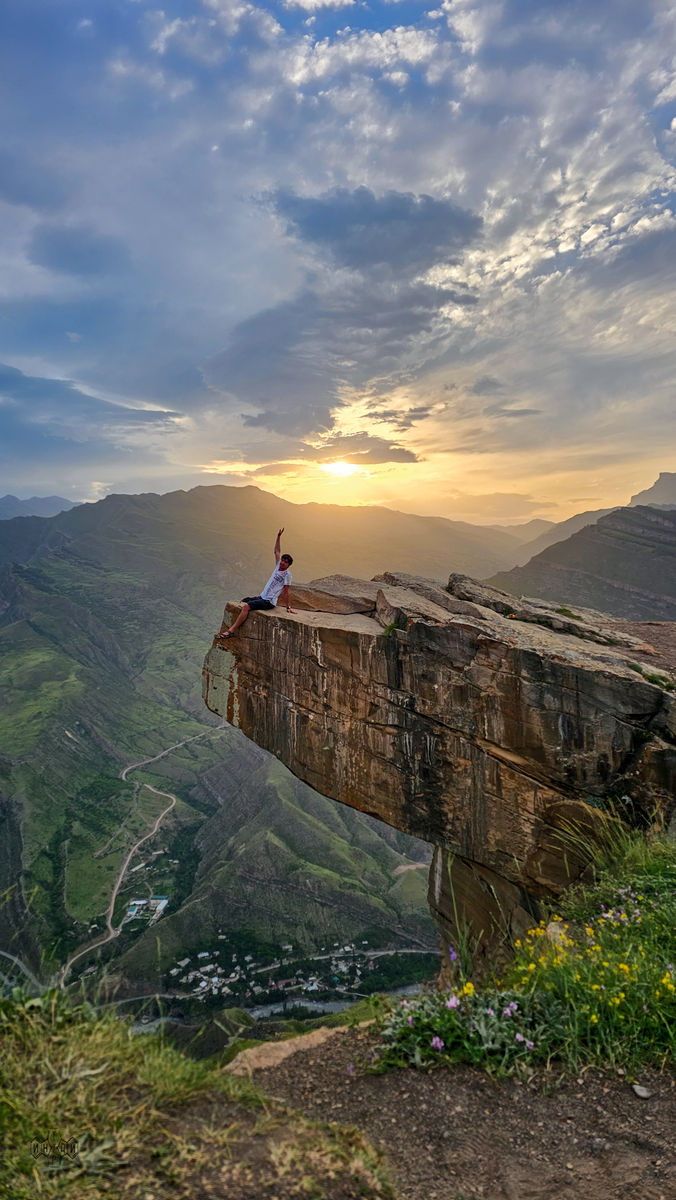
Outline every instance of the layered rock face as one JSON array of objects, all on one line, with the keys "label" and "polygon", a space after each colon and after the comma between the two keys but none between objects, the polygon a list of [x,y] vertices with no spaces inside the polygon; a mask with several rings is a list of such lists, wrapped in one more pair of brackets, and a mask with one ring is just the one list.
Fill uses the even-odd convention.
[{"label": "layered rock face", "polygon": [[626,634],[619,621],[580,609],[574,613],[537,601],[523,602],[461,576],[451,576],[447,590],[434,582],[403,575],[385,575],[369,582],[334,577],[292,590],[297,614],[253,613],[233,638],[213,644],[203,669],[206,706],[238,726],[316,790],[436,845],[430,877],[430,902],[445,938],[456,939],[459,923],[479,942],[489,945],[497,928],[520,932],[536,912],[538,899],[563,888],[587,863],[581,843],[597,834],[606,819],[599,810],[608,797],[629,797],[633,806],[670,817],[676,795],[676,709],[670,676],[648,644]]},{"label": "layered rock face", "polygon": [[516,595],[527,593],[573,605],[591,603],[609,613],[632,620],[676,620],[676,510],[638,506],[618,509],[537,554],[526,565],[492,576],[491,583]]}]

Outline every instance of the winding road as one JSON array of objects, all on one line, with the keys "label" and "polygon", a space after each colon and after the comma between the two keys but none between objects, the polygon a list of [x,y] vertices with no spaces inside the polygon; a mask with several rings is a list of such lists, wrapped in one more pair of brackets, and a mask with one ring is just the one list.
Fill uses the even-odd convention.
[{"label": "winding road", "polygon": [[171,746],[154,756],[129,765],[122,770],[120,774],[121,781],[125,781],[129,772],[160,759],[177,749],[209,734],[220,733],[224,732],[224,726],[220,726],[215,728],[210,728]]},{"label": "winding road", "polygon": [[[124,859],[116,877],[106,915],[107,932],[103,935],[75,950],[58,972],[55,978],[55,984],[62,989],[74,963],[84,955],[118,937],[124,921],[116,928],[111,923],[118,894],[131,861],[141,846],[156,834],[163,820],[175,806],[178,798],[172,793],[161,791],[146,782],[138,786],[145,787],[156,794],[167,798],[171,801],[156,819],[152,829],[136,842],[129,851]],[[167,748],[156,755],[128,765],[120,771],[120,779],[125,782],[130,772],[154,762],[189,743],[209,735],[222,734],[226,728],[225,724],[214,728],[209,728]],[[112,841],[112,837],[104,848],[95,857],[99,857]]]},{"label": "winding road", "polygon": [[92,950],[104,945],[118,937],[124,921],[117,928],[113,926],[112,919],[117,897],[125,875],[131,861],[138,850],[143,843],[155,836],[165,816],[174,808],[178,798],[172,793],[164,792],[146,783],[144,786],[156,794],[170,799],[170,803],[159,815],[156,819],[152,829],[134,844],[123,861],[114,883],[106,916],[107,933],[73,952],[56,976],[57,987],[63,988],[66,980],[74,963],[81,957]]}]

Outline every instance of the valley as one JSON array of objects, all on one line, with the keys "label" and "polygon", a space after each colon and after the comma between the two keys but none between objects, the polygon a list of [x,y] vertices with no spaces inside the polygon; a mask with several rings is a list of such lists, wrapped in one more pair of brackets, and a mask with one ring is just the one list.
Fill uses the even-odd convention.
[{"label": "valley", "polygon": [[[170,987],[177,961],[220,948],[269,966],[291,941],[302,958],[314,962],[324,946],[367,943],[372,951],[400,952],[400,977],[408,980],[405,952],[431,949],[436,937],[427,906],[425,870],[412,869],[430,861],[430,847],[312,791],[234,729],[207,713],[199,695],[203,655],[221,621],[224,603],[267,576],[274,528],[285,521],[293,535],[301,580],[338,568],[368,577],[401,561],[433,579],[448,579],[448,564],[479,575],[512,565],[523,554],[524,535],[379,510],[293,505],[254,488],[222,487],[158,496],[115,496],[47,518],[33,516],[0,521],[0,800],[6,834],[0,854],[0,944],[44,984],[53,978],[132,996]],[[553,536],[536,521],[530,534]]]}]

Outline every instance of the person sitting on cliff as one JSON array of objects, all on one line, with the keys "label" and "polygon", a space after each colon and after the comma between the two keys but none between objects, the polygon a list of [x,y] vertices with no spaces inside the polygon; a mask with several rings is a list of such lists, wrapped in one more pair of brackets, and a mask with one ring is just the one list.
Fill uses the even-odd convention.
[{"label": "person sitting on cliff", "polygon": [[280,593],[287,612],[296,614],[289,604],[289,588],[292,578],[289,568],[294,560],[289,553],[281,554],[281,536],[285,530],[283,526],[278,532],[274,548],[276,567],[260,595],[251,597],[245,597],[242,602],[243,606],[238,616],[228,630],[215,636],[220,639],[228,639],[246,620],[250,611],[265,610],[270,610],[276,607]]}]

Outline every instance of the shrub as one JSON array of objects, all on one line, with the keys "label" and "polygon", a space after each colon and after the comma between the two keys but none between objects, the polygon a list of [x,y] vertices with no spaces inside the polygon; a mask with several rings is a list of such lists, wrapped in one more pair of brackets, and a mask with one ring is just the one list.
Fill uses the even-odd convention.
[{"label": "shrub", "polygon": [[600,869],[597,884],[572,890],[559,902],[561,914],[542,921],[515,945],[515,955],[502,982],[494,982],[477,991],[471,981],[462,981],[450,992],[437,991],[389,1009],[381,1020],[383,1042],[379,1049],[380,1067],[407,1064],[422,1067],[453,1061],[473,1062],[499,1071],[514,1070],[527,1063],[556,1058],[575,1071],[584,1063],[621,1066],[630,1071],[649,1064],[659,1066],[676,1061],[676,845],[627,835],[615,843],[616,862]]}]

